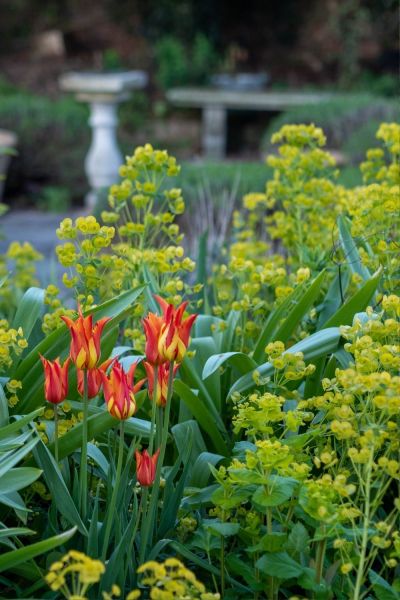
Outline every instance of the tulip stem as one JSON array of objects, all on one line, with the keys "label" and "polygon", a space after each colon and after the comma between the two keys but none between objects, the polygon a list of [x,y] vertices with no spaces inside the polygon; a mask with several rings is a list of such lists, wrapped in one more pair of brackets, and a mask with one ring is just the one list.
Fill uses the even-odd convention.
[{"label": "tulip stem", "polygon": [[109,507],[107,512],[105,533],[103,542],[102,555],[101,559],[104,563],[106,559],[110,535],[115,511],[115,507],[118,494],[123,462],[124,442],[124,420],[120,420],[120,427],[119,446],[117,464],[115,479]]},{"label": "tulip stem", "polygon": [[80,476],[80,494],[82,518],[85,522],[87,514],[87,491],[88,487],[87,478],[87,455],[88,433],[87,423],[88,417],[88,374],[85,368],[83,375],[84,383],[83,406],[82,440]]},{"label": "tulip stem", "polygon": [[54,409],[54,424],[55,428],[54,433],[54,453],[55,461],[58,466],[59,458],[58,437],[59,428],[58,427],[58,406],[59,405],[55,404]]},{"label": "tulip stem", "polygon": [[154,442],[155,426],[156,415],[157,401],[156,403],[157,396],[158,374],[158,365],[156,365],[154,369],[153,395],[152,403],[151,426],[150,437],[148,451],[150,455],[152,455]]},{"label": "tulip stem", "polygon": [[161,474],[161,470],[163,465],[168,437],[169,415],[170,417],[172,391],[173,389],[174,365],[172,360],[169,366],[169,372],[167,394],[162,435],[161,440],[160,453],[158,458],[155,478],[151,493],[149,507],[144,523],[139,558],[139,565],[143,564],[146,553],[149,537],[151,537],[154,526],[156,515],[160,484]]}]

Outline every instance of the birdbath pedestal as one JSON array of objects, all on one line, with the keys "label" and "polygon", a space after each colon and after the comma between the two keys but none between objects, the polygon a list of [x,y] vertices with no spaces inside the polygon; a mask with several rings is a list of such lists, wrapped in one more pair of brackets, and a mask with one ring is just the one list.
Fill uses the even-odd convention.
[{"label": "birdbath pedestal", "polygon": [[98,73],[72,72],[64,74],[59,81],[62,90],[74,93],[78,101],[87,102],[90,107],[90,114],[89,123],[92,129],[92,141],[85,162],[85,171],[91,190],[84,201],[89,209],[93,207],[100,191],[117,182],[119,178],[118,169],[124,161],[117,142],[116,132],[118,123],[117,108],[119,103],[129,98],[134,90],[144,88],[147,83],[147,74],[142,71],[128,71],[116,73]]}]

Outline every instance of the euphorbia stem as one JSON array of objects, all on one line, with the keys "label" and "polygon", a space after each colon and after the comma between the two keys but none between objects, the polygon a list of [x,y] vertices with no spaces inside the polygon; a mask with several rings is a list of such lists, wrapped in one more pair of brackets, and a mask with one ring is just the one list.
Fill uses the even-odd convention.
[{"label": "euphorbia stem", "polygon": [[373,465],[374,449],[373,446],[370,450],[369,460],[365,467],[364,473],[366,474],[366,479],[364,487],[365,493],[364,516],[362,532],[361,546],[355,586],[353,598],[355,600],[359,600],[362,595],[361,591],[364,579],[364,572],[368,542],[368,538],[370,525],[371,499],[372,463]]},{"label": "euphorbia stem", "polygon": [[112,494],[109,507],[107,513],[106,527],[104,536],[102,552],[102,561],[106,560],[108,546],[115,509],[116,502],[119,490],[120,479],[122,470],[124,443],[124,423],[123,419],[120,424],[119,448],[118,453],[117,466],[115,480]]},{"label": "euphorbia stem", "polygon": [[82,438],[81,458],[80,479],[80,495],[82,519],[85,520],[87,515],[87,463],[87,455],[88,433],[87,423],[88,417],[88,377],[87,370],[85,370],[83,375],[84,381],[83,408]]},{"label": "euphorbia stem", "polygon": [[139,561],[139,565],[143,563],[146,553],[148,542],[153,530],[156,514],[160,484],[161,474],[166,449],[168,434],[169,419],[171,407],[171,400],[174,374],[173,361],[171,361],[169,368],[169,372],[166,407],[165,408],[160,450],[160,453],[158,458],[155,479],[151,493],[149,508],[147,515],[143,525]]},{"label": "euphorbia stem", "polygon": [[316,557],[316,584],[320,584],[322,579],[325,554],[327,542],[326,538],[321,539],[323,540],[319,540],[317,548]]}]

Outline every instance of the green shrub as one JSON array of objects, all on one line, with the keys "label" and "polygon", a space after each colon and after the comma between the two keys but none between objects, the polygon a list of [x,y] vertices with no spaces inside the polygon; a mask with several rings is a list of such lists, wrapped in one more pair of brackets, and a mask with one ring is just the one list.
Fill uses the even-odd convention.
[{"label": "green shrub", "polygon": [[187,47],[178,39],[173,36],[168,35],[160,39],[155,46],[156,76],[157,81],[164,90],[178,85],[193,84],[206,84],[217,63],[217,54],[212,44],[205,35],[198,33],[195,37],[191,46]]},{"label": "green shrub", "polygon": [[[312,104],[286,111],[271,121],[263,137],[262,146],[264,150],[270,149],[270,139],[273,133],[286,124],[313,123],[323,129],[327,137],[328,147],[349,152],[349,157],[352,163],[355,163],[365,156],[366,150],[375,144],[375,132],[379,123],[384,120],[396,120],[399,114],[397,103],[393,100],[381,97],[376,97],[366,94],[346,95],[334,97],[330,101],[319,104]],[[346,145],[351,137],[361,130],[363,131],[356,142]]]},{"label": "green shrub", "polygon": [[54,185],[69,188],[77,199],[83,196],[87,186],[84,171],[84,158],[89,145],[90,133],[87,124],[88,114],[87,107],[77,104],[74,100],[67,98],[57,101],[22,93],[11,93],[0,98],[0,127],[14,131],[18,136],[18,154],[12,162],[7,183],[10,192],[24,193],[36,190],[44,185]]}]

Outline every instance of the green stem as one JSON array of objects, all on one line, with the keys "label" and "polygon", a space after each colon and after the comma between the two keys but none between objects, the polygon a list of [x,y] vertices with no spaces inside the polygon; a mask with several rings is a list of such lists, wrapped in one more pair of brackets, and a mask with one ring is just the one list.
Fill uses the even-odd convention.
[{"label": "green stem", "polygon": [[[148,487],[142,488],[142,494],[140,502],[135,526],[131,539],[129,543],[129,548],[127,556],[131,558],[134,543],[139,527],[140,521],[145,519],[148,491]],[[129,568],[132,568],[132,563],[129,561],[127,561],[125,572],[125,578],[126,578]]]},{"label": "green stem", "polygon": [[368,533],[370,520],[371,500],[370,496],[371,490],[372,467],[374,450],[375,449],[371,448],[369,460],[365,467],[366,478],[365,487],[365,502],[363,526],[363,530],[361,544],[361,549],[354,592],[353,600],[359,600],[361,597],[361,589],[364,579],[364,567],[366,559],[366,555],[368,542]]},{"label": "green stem", "polygon": [[82,439],[80,475],[80,498],[82,519],[86,521],[87,511],[87,459],[88,429],[87,427],[88,413],[88,374],[86,369],[83,374],[84,380],[83,409]]},{"label": "green stem", "polygon": [[161,443],[162,427],[164,412],[163,406],[159,406],[158,408],[157,406],[156,425],[156,447],[160,447]]},{"label": "green stem", "polygon": [[56,404],[54,407],[54,424],[55,428],[54,437],[54,453],[55,461],[58,465],[59,459],[59,453],[58,436],[59,432],[58,425],[58,407]]},{"label": "green stem", "polygon": [[326,549],[327,542],[327,538],[322,539],[318,543],[316,555],[316,583],[319,584],[321,583],[323,572],[323,568]]},{"label": "green stem", "polygon": [[[266,517],[267,515],[267,531],[270,536],[272,533],[272,510],[271,508],[267,508]],[[269,596],[270,600],[274,600],[275,596],[274,585],[274,578],[272,575],[269,579],[270,585],[269,592]],[[269,492],[268,487],[266,487],[268,494]]]},{"label": "green stem", "polygon": [[154,369],[153,395],[152,406],[151,423],[151,427],[149,443],[148,451],[150,455],[152,455],[153,449],[155,429],[156,409],[157,405],[156,404],[157,393],[158,377],[158,365],[156,365]]},{"label": "green stem", "polygon": [[171,407],[171,401],[173,381],[173,361],[170,361],[167,394],[167,401],[165,409],[161,441],[160,452],[158,459],[155,480],[152,488],[149,507],[146,518],[144,522],[139,559],[139,565],[143,564],[146,553],[148,543],[154,527],[159,493],[162,466],[164,461],[168,435],[169,418]]},{"label": "green stem", "polygon": [[221,598],[224,598],[225,590],[225,552],[224,543],[224,539],[221,535],[221,543],[220,560],[221,582]]},{"label": "green stem", "polygon": [[104,538],[101,558],[103,562],[106,560],[108,546],[115,509],[116,502],[119,490],[120,480],[122,469],[124,446],[124,421],[121,419],[120,426],[119,446],[118,455],[117,466],[114,485],[109,507],[107,514],[106,526]]}]

